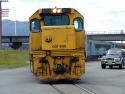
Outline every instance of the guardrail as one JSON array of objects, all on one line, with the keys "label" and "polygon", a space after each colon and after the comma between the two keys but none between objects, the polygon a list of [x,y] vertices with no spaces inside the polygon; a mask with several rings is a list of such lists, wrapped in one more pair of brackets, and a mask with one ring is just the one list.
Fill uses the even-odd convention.
[{"label": "guardrail", "polygon": [[88,35],[92,35],[103,34],[125,34],[125,30],[112,30],[108,31],[86,31],[87,36]]}]

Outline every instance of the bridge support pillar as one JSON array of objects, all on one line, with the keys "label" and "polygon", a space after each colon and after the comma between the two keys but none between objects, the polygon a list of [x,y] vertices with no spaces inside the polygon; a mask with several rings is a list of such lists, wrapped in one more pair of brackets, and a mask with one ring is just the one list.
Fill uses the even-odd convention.
[{"label": "bridge support pillar", "polygon": [[14,49],[18,49],[22,46],[22,42],[12,42],[10,45],[10,47]]}]

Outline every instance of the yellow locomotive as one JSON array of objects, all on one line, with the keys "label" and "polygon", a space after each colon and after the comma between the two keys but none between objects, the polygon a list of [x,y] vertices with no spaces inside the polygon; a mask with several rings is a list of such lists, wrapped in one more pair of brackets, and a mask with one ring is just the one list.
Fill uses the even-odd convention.
[{"label": "yellow locomotive", "polygon": [[84,17],[78,12],[74,9],[70,8],[44,8],[38,10],[29,18],[30,26],[30,56],[32,68],[33,73],[38,77],[38,79],[42,81],[59,80],[63,79],[72,80],[80,79],[81,75],[85,73],[85,38],[84,21]]}]

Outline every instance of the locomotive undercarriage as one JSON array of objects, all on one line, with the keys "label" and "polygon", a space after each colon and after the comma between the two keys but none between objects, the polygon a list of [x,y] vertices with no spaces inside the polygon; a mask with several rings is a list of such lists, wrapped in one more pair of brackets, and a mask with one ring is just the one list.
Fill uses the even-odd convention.
[{"label": "locomotive undercarriage", "polygon": [[56,80],[60,79],[58,80],[65,79],[72,80],[79,79],[81,76],[85,71],[84,66],[86,65],[82,62],[84,62],[84,59],[82,51],[71,51],[67,52],[63,51],[63,55],[62,53],[61,55],[62,51],[44,51],[40,52],[33,52],[32,54],[32,58],[34,58],[30,61],[32,61],[32,65],[34,69],[33,68],[33,73],[37,76],[39,80]]}]

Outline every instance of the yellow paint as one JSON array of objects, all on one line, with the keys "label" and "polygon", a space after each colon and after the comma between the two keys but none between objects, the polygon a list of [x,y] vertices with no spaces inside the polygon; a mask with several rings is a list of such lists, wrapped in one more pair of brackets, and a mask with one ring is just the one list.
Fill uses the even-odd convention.
[{"label": "yellow paint", "polygon": [[[29,19],[29,20],[31,24],[32,19],[38,19],[40,22],[40,30],[37,32],[30,31],[30,55],[32,55],[34,73],[38,78],[40,80],[50,80],[69,79],[71,80],[76,79],[80,79],[81,75],[83,75],[85,72],[85,57],[86,59],[84,52],[85,54],[85,30],[83,29],[82,31],[76,32],[75,30],[73,20],[74,22],[74,18],[80,17],[84,22],[84,17],[74,9],[73,10],[72,8],[70,13],[64,13],[69,16],[70,22],[70,24],[69,25],[57,26],[45,26],[44,23],[44,18],[43,13],[41,17],[40,15],[44,12],[40,9],[34,13]],[[57,65],[63,66],[62,68],[66,69],[65,70],[65,72],[57,74],[59,73],[56,72],[57,68]],[[79,60],[76,62],[71,63],[71,57],[75,56],[78,57]],[[56,15],[58,14],[54,14],[52,15]],[[53,10],[52,8],[51,10]]]}]

